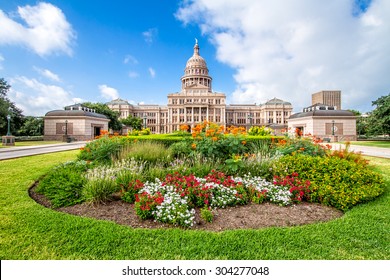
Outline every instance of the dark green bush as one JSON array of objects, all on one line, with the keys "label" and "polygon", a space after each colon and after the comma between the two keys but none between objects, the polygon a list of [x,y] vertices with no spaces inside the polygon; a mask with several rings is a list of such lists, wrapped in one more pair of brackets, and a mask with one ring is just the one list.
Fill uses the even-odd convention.
[{"label": "dark green bush", "polygon": [[137,136],[133,136],[119,137],[121,142],[125,144],[126,143],[142,142],[149,141],[160,143],[164,145],[165,147],[169,147],[173,144],[177,142],[179,142],[189,137],[185,137],[176,135],[165,134],[159,135],[161,134],[151,134],[153,135]]},{"label": "dark green bush", "polygon": [[332,206],[345,211],[358,204],[371,200],[380,195],[384,192],[384,187],[383,178],[378,174],[370,169],[368,165],[346,160],[339,157],[316,157],[304,155],[297,155],[293,156],[289,155],[281,158],[273,165],[274,175],[287,175],[297,171],[301,180],[309,180],[311,183],[310,188],[311,192],[309,201],[323,203],[321,204]]},{"label": "dark green bush", "polygon": [[314,156],[325,156],[327,149],[326,147],[318,143],[314,143],[312,139],[306,138],[284,138],[286,139],[281,139],[274,143],[275,151],[283,155],[291,155],[300,154]]},{"label": "dark green bush", "polygon": [[190,155],[193,150],[192,151],[191,144],[187,141],[183,140],[172,144],[170,147],[173,156],[176,157],[181,157]]},{"label": "dark green bush", "polygon": [[80,153],[78,156],[79,160],[91,161],[95,161],[99,162],[104,163],[110,162],[112,158],[116,156],[120,152],[124,145],[124,144],[120,139],[120,137],[113,137],[111,138],[107,136],[104,136],[100,138],[88,143],[84,148],[82,148]]},{"label": "dark green bush", "polygon": [[75,162],[70,162],[62,164],[51,170],[39,183],[37,188],[37,192],[46,196],[50,201],[53,208],[56,208],[74,205],[83,202],[82,189],[85,182],[84,174],[88,167],[85,161],[77,161]]}]

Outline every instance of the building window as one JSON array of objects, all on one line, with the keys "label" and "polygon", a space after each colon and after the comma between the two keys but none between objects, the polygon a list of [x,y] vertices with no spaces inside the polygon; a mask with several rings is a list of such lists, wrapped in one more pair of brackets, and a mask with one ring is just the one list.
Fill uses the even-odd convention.
[{"label": "building window", "polygon": [[179,104],[184,104],[184,99],[179,99]]}]

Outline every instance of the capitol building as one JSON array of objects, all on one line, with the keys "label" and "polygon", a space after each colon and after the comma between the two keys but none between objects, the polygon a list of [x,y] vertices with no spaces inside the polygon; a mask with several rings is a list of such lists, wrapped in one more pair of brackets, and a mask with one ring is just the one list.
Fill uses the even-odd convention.
[{"label": "capitol building", "polygon": [[170,133],[179,130],[181,125],[185,124],[193,127],[200,122],[205,120],[226,126],[242,126],[248,128],[252,126],[270,126],[274,128],[282,128],[287,127],[287,120],[290,116],[292,111],[292,107],[291,103],[275,98],[271,99],[263,104],[226,104],[226,94],[212,91],[212,80],[205,59],[200,56],[198,42],[196,42],[193,49],[193,54],[188,60],[184,70],[184,74],[181,78],[181,92],[171,93],[167,95],[168,101],[167,105],[146,105],[148,104],[131,105],[127,100],[117,99],[107,103],[108,107],[114,111],[119,112],[121,120],[130,116],[137,117],[143,119],[145,127],[149,128],[152,133]]}]

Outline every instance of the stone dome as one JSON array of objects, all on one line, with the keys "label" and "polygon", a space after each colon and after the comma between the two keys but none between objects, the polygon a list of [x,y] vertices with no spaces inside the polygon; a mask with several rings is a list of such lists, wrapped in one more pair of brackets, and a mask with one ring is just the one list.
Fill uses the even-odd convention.
[{"label": "stone dome", "polygon": [[277,98],[274,98],[270,100],[265,103],[267,105],[291,105],[291,103]]},{"label": "stone dome", "polygon": [[188,60],[185,68],[183,77],[181,78],[182,84],[182,91],[191,88],[192,91],[195,87],[205,89],[209,92],[211,92],[211,85],[212,79],[209,75],[207,66],[206,62],[204,58],[200,56],[199,51],[199,47],[197,39],[194,46],[194,52],[192,56]]},{"label": "stone dome", "polygon": [[194,51],[193,56],[189,58],[186,64],[186,69],[189,68],[206,68],[207,70],[207,65],[205,59],[199,55],[199,46],[197,42],[196,43],[194,47]]}]

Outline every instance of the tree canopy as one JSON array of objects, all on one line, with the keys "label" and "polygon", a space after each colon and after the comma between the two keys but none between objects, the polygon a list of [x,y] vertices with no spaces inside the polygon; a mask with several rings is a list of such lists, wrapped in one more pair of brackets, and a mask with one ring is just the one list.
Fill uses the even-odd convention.
[{"label": "tree canopy", "polygon": [[370,134],[377,135],[390,134],[390,92],[387,96],[383,96],[372,102],[372,105],[377,107],[372,111],[372,112],[369,118],[369,123],[368,130]]},{"label": "tree canopy", "polygon": [[130,127],[136,130],[141,130],[142,128],[142,122],[143,122],[141,118],[133,117],[134,116],[129,116],[125,119],[121,120],[121,122],[125,125]]},{"label": "tree canopy", "polygon": [[116,112],[112,110],[105,104],[101,103],[96,103],[86,102],[82,104],[82,105],[89,108],[94,109],[97,113],[102,114],[108,117],[110,120],[108,125],[110,129],[112,129],[115,131],[120,131],[122,128],[122,124],[119,120],[119,112]]},{"label": "tree canopy", "polygon": [[7,133],[8,127],[7,115],[11,115],[11,133],[12,133],[19,129],[23,122],[22,110],[16,107],[16,105],[8,99],[7,95],[11,87],[4,78],[0,78],[0,135],[3,135]]}]

